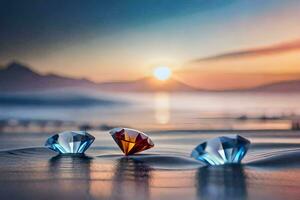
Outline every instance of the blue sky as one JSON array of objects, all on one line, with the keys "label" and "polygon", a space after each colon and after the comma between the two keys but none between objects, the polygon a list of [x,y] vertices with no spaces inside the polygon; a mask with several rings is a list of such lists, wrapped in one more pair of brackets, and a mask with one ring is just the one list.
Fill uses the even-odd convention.
[{"label": "blue sky", "polygon": [[61,42],[79,43],[90,38],[97,38],[117,32],[134,28],[153,23],[166,19],[188,15],[192,13],[213,9],[230,3],[230,1],[210,0],[212,1],[194,0],[185,1],[183,0],[125,0],[91,0],[87,1],[81,0],[54,0],[48,1],[28,0],[24,1],[12,0],[0,0],[0,24],[2,28],[0,35],[0,41],[3,45],[1,50],[8,50],[3,47],[10,47],[12,53],[22,52],[22,49],[26,47],[44,47],[59,46]]}]

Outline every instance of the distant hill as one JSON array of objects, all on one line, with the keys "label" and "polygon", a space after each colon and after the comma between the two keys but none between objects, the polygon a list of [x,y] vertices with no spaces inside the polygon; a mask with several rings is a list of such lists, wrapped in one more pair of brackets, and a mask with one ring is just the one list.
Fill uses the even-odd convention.
[{"label": "distant hill", "polygon": [[134,80],[136,81],[119,82],[115,82],[103,83],[99,84],[99,88],[106,91],[126,91],[145,92],[166,91],[172,92],[181,91],[197,91],[196,89],[189,86],[179,81],[172,79],[165,81],[159,82],[153,78],[143,78],[145,79]]},{"label": "distant hill", "polygon": [[146,78],[134,81],[113,82],[101,83],[97,83],[84,79],[70,78],[53,74],[42,75],[34,71],[28,67],[24,65],[17,62],[12,62],[2,69],[0,69],[0,91],[30,91],[50,89],[63,88],[83,88],[96,89],[106,91],[140,92],[168,91],[176,92],[174,91],[195,91],[197,90],[185,84],[173,79],[167,80],[169,81],[159,82],[151,78]]},{"label": "distant hill", "polygon": [[287,92],[300,92],[300,80],[291,80],[289,81],[284,81],[268,84],[256,87],[249,90],[246,91],[261,92],[282,92],[280,93]]},{"label": "distant hill", "polygon": [[16,62],[14,62],[9,64],[6,68],[0,70],[0,91],[11,91],[34,90],[48,89],[73,86],[83,86],[87,87],[93,84],[92,82],[84,79],[77,79],[69,78],[52,74],[42,75],[32,70],[28,67]]},{"label": "distant hill", "polygon": [[[43,75],[36,72],[27,66],[16,62],[12,62],[0,70],[0,91],[4,92],[15,91],[32,91],[49,89],[68,88],[96,89],[102,91],[127,92],[154,92],[158,91],[179,92],[195,92],[197,91],[214,92],[209,90],[202,90],[196,89],[181,82],[174,79],[172,79],[165,81],[158,81],[153,78],[145,78],[133,81],[108,82],[104,83],[96,83],[86,79],[81,79],[71,78],[53,74],[49,74]],[[293,80],[291,81],[285,81],[268,84],[253,88],[242,90],[227,90],[231,92],[300,92],[300,80]]]}]

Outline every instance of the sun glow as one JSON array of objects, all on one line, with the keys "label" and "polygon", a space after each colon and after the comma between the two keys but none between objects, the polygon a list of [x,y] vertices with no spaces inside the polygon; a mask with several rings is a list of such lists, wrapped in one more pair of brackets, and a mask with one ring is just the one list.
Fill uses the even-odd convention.
[{"label": "sun glow", "polygon": [[154,69],[153,74],[156,79],[164,81],[162,80],[166,80],[170,78],[172,73],[169,67],[158,67]]}]

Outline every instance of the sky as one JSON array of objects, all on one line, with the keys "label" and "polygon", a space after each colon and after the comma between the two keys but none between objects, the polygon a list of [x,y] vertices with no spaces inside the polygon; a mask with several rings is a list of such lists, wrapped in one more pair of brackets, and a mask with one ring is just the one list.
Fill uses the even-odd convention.
[{"label": "sky", "polygon": [[25,1],[11,0],[0,0],[0,64],[3,66],[14,60],[27,64],[41,73],[56,73],[72,77],[84,77],[98,82],[126,80],[132,80],[150,76],[154,68],[158,66],[169,66],[173,71],[173,76],[178,79],[195,87],[210,89],[246,88],[277,81],[300,79],[300,12],[300,1],[294,0],[181,0],[91,0],[87,1],[81,0],[29,0]]}]

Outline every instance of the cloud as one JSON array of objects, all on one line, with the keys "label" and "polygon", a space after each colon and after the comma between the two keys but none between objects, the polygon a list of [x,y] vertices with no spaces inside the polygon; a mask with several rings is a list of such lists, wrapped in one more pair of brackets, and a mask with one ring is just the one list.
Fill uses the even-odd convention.
[{"label": "cloud", "polygon": [[241,58],[246,58],[253,57],[270,55],[283,53],[291,51],[300,50],[300,39],[298,40],[292,41],[264,47],[249,49],[232,52],[217,55],[198,59],[193,61],[193,62],[212,61],[223,60]]}]

